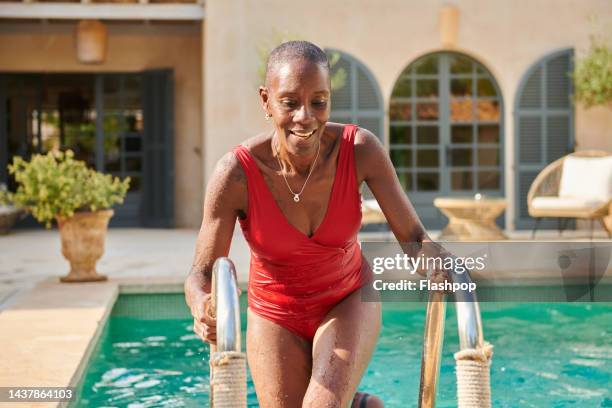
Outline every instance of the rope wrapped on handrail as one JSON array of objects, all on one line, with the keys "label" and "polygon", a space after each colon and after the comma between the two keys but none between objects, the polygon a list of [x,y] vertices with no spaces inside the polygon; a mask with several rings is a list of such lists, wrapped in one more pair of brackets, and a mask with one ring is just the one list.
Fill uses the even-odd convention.
[{"label": "rope wrapped on handrail", "polygon": [[[460,345],[460,351],[455,353],[457,384],[457,399],[459,408],[491,408],[490,369],[493,346],[484,340],[480,310],[475,292],[465,291],[457,291],[455,295],[455,304],[457,315],[458,330]],[[469,273],[458,274],[452,271],[451,276],[453,282],[472,283]]]},{"label": "rope wrapped on handrail", "polygon": [[457,390],[458,408],[491,408],[490,377],[490,367],[491,363],[493,346],[485,341],[481,348],[473,349],[464,349],[454,354],[456,362]]},{"label": "rope wrapped on handrail", "polygon": [[216,408],[234,408],[247,406],[247,398],[246,357],[245,353],[234,351],[213,352],[210,360],[211,366],[211,385],[213,390],[212,397],[212,406]]}]

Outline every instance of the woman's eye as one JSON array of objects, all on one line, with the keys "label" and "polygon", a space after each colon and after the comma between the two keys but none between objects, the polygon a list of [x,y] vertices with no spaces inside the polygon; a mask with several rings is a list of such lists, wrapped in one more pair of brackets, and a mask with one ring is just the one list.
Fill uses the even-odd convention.
[{"label": "woman's eye", "polygon": [[295,101],[287,100],[283,100],[285,101],[281,101],[282,106],[287,107],[294,107],[296,105]]},{"label": "woman's eye", "polygon": [[314,101],[313,104],[317,106],[324,106],[328,103],[327,102],[326,100],[317,100],[319,101]]}]

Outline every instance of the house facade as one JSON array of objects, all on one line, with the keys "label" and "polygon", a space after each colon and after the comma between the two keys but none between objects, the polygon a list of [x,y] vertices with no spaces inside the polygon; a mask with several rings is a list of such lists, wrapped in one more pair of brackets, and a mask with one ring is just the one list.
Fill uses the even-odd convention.
[{"label": "house facade", "polygon": [[[343,86],[333,92],[331,121],[353,122],[374,132],[387,148],[403,187],[428,228],[439,229],[445,220],[432,203],[435,197],[472,196],[476,193],[506,198],[509,207],[499,221],[508,230],[530,228],[532,222],[526,214],[526,193],[534,177],[546,164],[574,150],[597,149],[612,151],[612,109],[601,107],[586,109],[572,102],[571,72],[575,61],[589,48],[589,35],[604,34],[612,18],[612,2],[600,0],[551,2],[538,0],[523,4],[512,2],[456,1],[451,5],[441,1],[352,1],[284,3],[272,0],[252,1],[209,0],[204,3],[147,4],[120,4],[66,3],[65,7],[51,10],[46,3],[0,3],[0,98],[4,107],[0,117],[1,166],[13,154],[23,155],[71,145],[95,168],[136,179],[136,187],[121,211],[117,225],[195,227],[199,226],[204,188],[219,157],[243,140],[268,128],[258,97],[262,48],[272,46],[280,37],[308,39],[338,59],[333,72],[343,71]],[[97,16],[108,27],[108,50],[104,62],[95,65],[78,63],[75,57],[75,21]]]}]

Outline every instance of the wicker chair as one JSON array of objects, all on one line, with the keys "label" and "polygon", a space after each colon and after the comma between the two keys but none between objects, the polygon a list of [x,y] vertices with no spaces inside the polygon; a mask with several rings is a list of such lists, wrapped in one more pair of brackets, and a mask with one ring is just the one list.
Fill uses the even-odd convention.
[{"label": "wicker chair", "polygon": [[578,206],[566,205],[562,205],[556,208],[554,206],[543,206],[534,205],[534,200],[541,197],[557,198],[559,195],[563,170],[563,164],[569,156],[587,158],[605,157],[612,156],[612,154],[604,151],[589,150],[585,151],[576,152],[558,159],[547,166],[540,172],[533,182],[529,190],[527,198],[528,210],[530,216],[536,218],[536,220],[532,234],[532,238],[535,237],[535,233],[542,217],[555,217],[559,219],[559,229],[560,233],[563,231],[565,223],[561,223],[562,218],[565,222],[569,218],[582,219],[586,219],[590,220],[591,237],[593,232],[593,224],[594,220],[598,220],[602,225],[610,238],[612,238],[612,230],[608,227],[604,221],[604,217],[612,214],[612,198],[609,198],[607,202],[596,201],[591,205],[582,205]]}]

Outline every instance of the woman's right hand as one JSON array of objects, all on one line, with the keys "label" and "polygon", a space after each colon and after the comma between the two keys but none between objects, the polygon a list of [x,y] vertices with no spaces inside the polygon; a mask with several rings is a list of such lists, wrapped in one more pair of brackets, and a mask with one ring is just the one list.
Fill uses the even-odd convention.
[{"label": "woman's right hand", "polygon": [[210,293],[206,293],[192,305],[191,312],[194,319],[193,329],[196,335],[197,335],[204,341],[210,344],[216,344],[216,318],[212,314],[213,308],[212,301],[212,297]]}]

